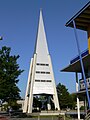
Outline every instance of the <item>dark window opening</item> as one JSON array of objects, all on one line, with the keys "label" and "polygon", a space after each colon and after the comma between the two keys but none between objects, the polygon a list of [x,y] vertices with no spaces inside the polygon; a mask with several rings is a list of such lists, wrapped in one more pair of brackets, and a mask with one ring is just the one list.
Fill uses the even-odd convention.
[{"label": "dark window opening", "polygon": [[40,80],[35,80],[35,82],[40,82]]},{"label": "dark window opening", "polygon": [[38,65],[45,66],[49,66],[49,64],[39,63],[36,64]]}]

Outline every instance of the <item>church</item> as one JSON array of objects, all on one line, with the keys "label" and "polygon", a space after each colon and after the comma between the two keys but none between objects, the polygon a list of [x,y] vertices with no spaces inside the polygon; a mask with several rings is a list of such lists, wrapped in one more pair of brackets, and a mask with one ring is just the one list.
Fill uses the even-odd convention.
[{"label": "church", "polygon": [[27,86],[26,91],[24,104],[23,111],[25,113],[31,113],[35,111],[35,109],[40,111],[41,110],[49,110],[47,111],[54,110],[60,110],[58,98],[56,88],[54,76],[52,65],[51,58],[48,49],[47,41],[45,32],[43,18],[42,14],[42,10],[40,10],[40,14],[38,28],[36,39],[36,42],[33,57],[31,59],[30,68],[28,78]]}]

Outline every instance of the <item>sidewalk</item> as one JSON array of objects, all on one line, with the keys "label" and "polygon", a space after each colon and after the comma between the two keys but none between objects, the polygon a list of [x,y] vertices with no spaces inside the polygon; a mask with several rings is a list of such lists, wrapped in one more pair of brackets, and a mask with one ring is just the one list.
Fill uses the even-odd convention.
[{"label": "sidewalk", "polygon": [[0,120],[10,120],[5,117],[0,115]]}]

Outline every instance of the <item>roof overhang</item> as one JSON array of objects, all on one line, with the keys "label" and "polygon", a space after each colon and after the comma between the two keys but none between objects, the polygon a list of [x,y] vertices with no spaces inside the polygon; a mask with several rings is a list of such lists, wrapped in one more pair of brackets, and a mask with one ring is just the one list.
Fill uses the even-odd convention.
[{"label": "roof overhang", "polygon": [[[76,94],[82,96],[86,96],[86,90],[81,90],[83,91],[79,91],[72,94]],[[90,95],[90,87],[88,90],[88,91]]]},{"label": "roof overhang", "polygon": [[[71,18],[66,24],[67,27],[73,27],[73,20],[74,20],[76,24],[76,28],[87,31],[88,27],[90,24],[90,0],[84,7]],[[78,58],[78,61],[76,56],[75,60],[74,58],[69,65],[60,71],[67,72],[80,72],[81,73],[82,72],[81,67],[80,61]],[[83,63],[84,65],[84,69],[87,70],[90,66],[90,56],[89,51],[87,55],[87,53],[83,53],[82,56]]]},{"label": "roof overhang", "polygon": [[67,27],[73,27],[73,20],[74,20],[76,24],[76,28],[87,31],[88,27],[89,24],[90,26],[90,0],[84,7],[71,18],[66,24]]},{"label": "roof overhang", "polygon": [[[69,64],[68,66],[61,70],[61,72],[74,72],[81,73],[82,71],[81,67],[80,60],[77,61],[72,64]],[[90,54],[88,54],[88,55],[82,58],[83,63],[85,71],[89,69],[87,68],[90,68]]]}]

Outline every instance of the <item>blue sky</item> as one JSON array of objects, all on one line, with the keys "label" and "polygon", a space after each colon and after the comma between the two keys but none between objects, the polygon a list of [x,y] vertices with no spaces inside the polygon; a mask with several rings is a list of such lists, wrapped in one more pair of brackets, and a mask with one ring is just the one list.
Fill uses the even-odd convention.
[{"label": "blue sky", "polygon": [[[20,66],[20,68],[26,70],[21,74],[19,83],[18,85],[21,90],[21,96],[24,97],[27,81],[28,77],[29,67],[30,60],[33,55],[36,38],[38,23],[39,16],[39,12],[40,8],[42,8],[45,28],[47,39],[49,50],[52,60],[54,72],[55,79],[57,84],[60,82],[66,86],[70,93],[75,92],[75,75],[74,73],[70,73],[60,72],[60,70],[68,65],[71,59],[75,57],[77,54],[77,48],[73,29],[68,27],[69,28],[65,27],[65,23],[77,12],[90,0],[0,0],[0,35],[3,36],[3,41],[0,41],[0,47],[5,46],[11,47],[12,51],[11,53],[16,55],[20,55],[18,62]],[[83,31],[78,30],[78,36],[80,45],[80,49],[83,50],[87,49],[87,33]]]}]

